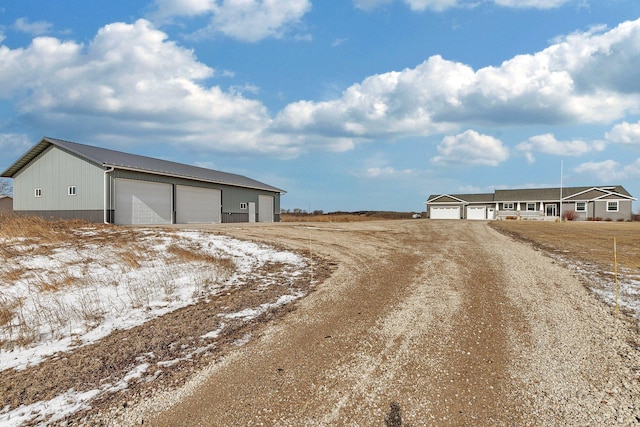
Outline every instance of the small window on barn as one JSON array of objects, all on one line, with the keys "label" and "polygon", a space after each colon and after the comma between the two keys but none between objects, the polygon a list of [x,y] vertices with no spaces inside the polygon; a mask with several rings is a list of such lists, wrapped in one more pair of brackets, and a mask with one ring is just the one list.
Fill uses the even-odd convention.
[{"label": "small window on barn", "polygon": [[38,198],[42,197],[42,188],[35,188],[35,190],[34,194],[36,198]]},{"label": "small window on barn", "polygon": [[526,206],[526,210],[529,211],[535,211],[536,209],[536,204],[534,203],[527,203]]},{"label": "small window on barn", "polygon": [[69,196],[73,196],[77,195],[77,191],[76,186],[69,186],[68,189],[68,194]]},{"label": "small window on barn", "polygon": [[507,210],[513,210],[514,208],[514,203],[504,203],[503,206],[504,209]]},{"label": "small window on barn", "polygon": [[586,202],[576,202],[575,208],[576,212],[586,212]]},{"label": "small window on barn", "polygon": [[617,212],[618,210],[618,201],[608,201],[607,203],[607,207],[606,211],[609,212]]},{"label": "small window on barn", "polygon": [[242,210],[246,210],[247,208],[247,204],[246,202],[242,202],[241,204],[240,202],[240,209]]}]

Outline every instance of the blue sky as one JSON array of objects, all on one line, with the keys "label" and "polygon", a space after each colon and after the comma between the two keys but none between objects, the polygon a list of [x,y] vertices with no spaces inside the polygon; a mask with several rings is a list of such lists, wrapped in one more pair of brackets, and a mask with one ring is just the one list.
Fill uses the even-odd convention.
[{"label": "blue sky", "polygon": [[557,187],[564,186],[620,184],[640,199],[640,2],[633,0],[171,0],[130,1],[126,0],[20,0],[0,3],[0,170],[4,170],[43,136],[48,136],[242,174],[284,189],[282,208],[331,211],[376,210],[421,211],[429,194],[491,192],[497,188]]}]

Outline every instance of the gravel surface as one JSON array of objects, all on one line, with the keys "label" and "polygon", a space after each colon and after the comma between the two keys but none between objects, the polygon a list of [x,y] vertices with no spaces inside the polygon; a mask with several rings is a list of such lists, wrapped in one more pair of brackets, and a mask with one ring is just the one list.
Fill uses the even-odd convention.
[{"label": "gravel surface", "polygon": [[640,425],[640,351],[637,327],[632,320],[619,316],[589,293],[576,275],[533,248],[496,232],[484,222],[415,220],[356,223],[229,225],[218,230],[235,237],[275,243],[296,250],[305,250],[334,261],[338,268],[317,290],[296,304],[297,309],[262,330],[260,336],[194,374],[184,387],[162,393],[111,414],[104,424],[169,426],[258,425],[298,426],[305,425],[395,426],[606,425]]}]

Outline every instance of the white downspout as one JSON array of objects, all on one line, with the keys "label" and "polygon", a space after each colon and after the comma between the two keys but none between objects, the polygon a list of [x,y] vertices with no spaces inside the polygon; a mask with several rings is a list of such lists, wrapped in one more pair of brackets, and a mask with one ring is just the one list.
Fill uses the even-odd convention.
[{"label": "white downspout", "polygon": [[108,220],[107,219],[107,204],[109,200],[110,192],[107,186],[108,181],[107,180],[107,174],[114,171],[114,167],[113,166],[104,171],[104,177],[103,181],[104,185],[104,199],[103,216],[103,220],[104,224],[109,224]]}]

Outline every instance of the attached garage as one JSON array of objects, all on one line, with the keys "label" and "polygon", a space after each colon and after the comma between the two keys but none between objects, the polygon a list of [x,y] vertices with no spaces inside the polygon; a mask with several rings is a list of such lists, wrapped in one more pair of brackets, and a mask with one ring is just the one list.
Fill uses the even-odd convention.
[{"label": "attached garage", "polygon": [[176,223],[180,224],[199,223],[221,223],[221,190],[180,185],[176,185]]},{"label": "attached garage", "polygon": [[467,219],[472,220],[483,220],[487,219],[486,216],[486,207],[482,206],[468,206],[467,209]]},{"label": "attached garage", "polygon": [[460,206],[450,207],[433,207],[433,205],[430,209],[430,219],[460,219]]},{"label": "attached garage", "polygon": [[172,224],[172,185],[154,182],[124,179],[115,179],[115,224],[147,225],[152,224]]}]

